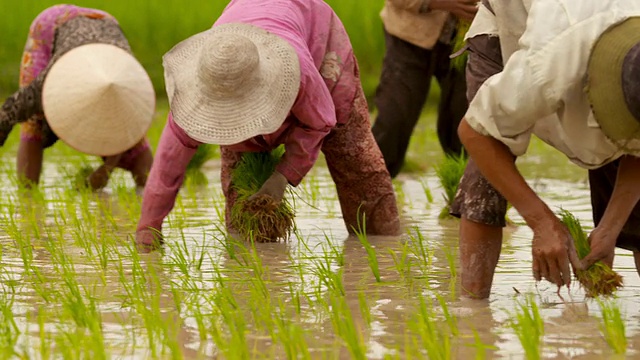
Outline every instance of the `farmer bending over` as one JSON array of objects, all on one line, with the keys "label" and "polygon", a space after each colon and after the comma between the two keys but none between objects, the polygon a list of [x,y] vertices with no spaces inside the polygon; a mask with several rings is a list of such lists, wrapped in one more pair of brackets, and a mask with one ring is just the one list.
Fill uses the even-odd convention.
[{"label": "farmer bending over", "polygon": [[367,104],[361,88],[357,63],[347,34],[340,20],[327,4],[319,0],[232,0],[211,29],[193,36],[175,46],[164,58],[165,75],[171,110],[156,153],[156,159],[143,195],[142,211],[136,238],[139,247],[148,248],[154,244],[154,230],[160,231],[163,220],[173,207],[177,193],[183,181],[186,166],[201,143],[220,144],[222,156],[221,182],[226,200],[226,224],[231,231],[230,212],[237,195],[231,184],[231,171],[244,152],[266,152],[284,144],[285,153],[275,171],[258,192],[280,201],[288,184],[297,186],[314,164],[322,149],[339,195],[343,217],[349,231],[358,225],[358,215],[366,214],[367,231],[372,234],[395,235],[399,234],[399,217],[390,176],[371,132]]},{"label": "farmer bending over", "polygon": [[[472,158],[462,179],[452,213],[461,216],[460,243],[462,286],[467,295],[480,298],[489,297],[493,275],[500,254],[507,199],[516,208],[533,231],[533,274],[536,280],[545,279],[560,286],[571,282],[570,262],[576,270],[584,270],[599,259],[611,267],[616,246],[633,251],[637,265],[640,269],[640,207],[636,206],[640,195],[640,103],[640,1],[606,0],[595,1],[541,0],[533,1],[485,0],[467,36],[470,54],[467,70],[470,106],[459,128],[459,136]],[[590,235],[591,253],[580,262],[568,231],[553,212],[527,184],[514,164],[516,157],[525,154],[532,133],[563,153],[577,165],[588,169],[595,227]]]},{"label": "farmer bending over", "polygon": [[21,65],[20,78],[20,89],[5,101],[0,112],[0,146],[4,143],[13,126],[18,123],[22,123],[17,165],[19,179],[29,185],[39,183],[44,149],[53,145],[60,138],[70,146],[84,153],[102,156],[104,164],[87,177],[87,184],[95,190],[105,186],[113,169],[119,167],[131,172],[139,191],[144,186],[153,158],[145,134],[151,122],[155,105],[155,94],[148,75],[132,55],[129,44],[117,22],[112,16],[102,11],[67,5],[58,5],[46,9],[36,17],[31,26]]}]

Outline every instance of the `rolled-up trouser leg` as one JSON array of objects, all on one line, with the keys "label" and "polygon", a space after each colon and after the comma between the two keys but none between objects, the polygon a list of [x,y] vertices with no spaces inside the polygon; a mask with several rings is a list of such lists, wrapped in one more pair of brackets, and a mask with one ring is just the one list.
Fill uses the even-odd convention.
[{"label": "rolled-up trouser leg", "polygon": [[395,194],[389,173],[386,168],[381,152],[377,146],[371,131],[369,116],[366,100],[360,87],[356,95],[350,119],[346,124],[336,126],[325,139],[322,149],[333,180],[336,186],[344,221],[350,234],[361,226],[363,217],[366,221],[366,230],[368,234],[377,235],[398,235],[400,231],[399,216]]}]

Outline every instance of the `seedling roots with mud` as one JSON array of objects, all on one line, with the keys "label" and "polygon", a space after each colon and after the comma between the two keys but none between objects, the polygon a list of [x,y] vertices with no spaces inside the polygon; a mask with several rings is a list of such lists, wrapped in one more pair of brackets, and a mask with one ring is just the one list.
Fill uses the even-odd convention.
[{"label": "seedling roots with mud", "polygon": [[257,242],[275,242],[280,239],[287,240],[294,226],[294,212],[290,203],[285,199],[279,202],[267,195],[258,196],[250,200],[249,198],[257,192],[273,172],[284,152],[281,147],[271,152],[249,153],[244,154],[232,173],[232,185],[238,194],[237,200],[231,210],[231,220],[233,228],[245,239],[252,239]]},{"label": "seedling roots with mud", "polygon": [[[611,295],[619,288],[623,286],[623,282],[622,277],[608,266],[600,261],[599,261],[584,271],[577,271],[576,274],[578,280],[584,289],[588,297],[596,297],[602,295],[606,296]],[[573,239],[578,256],[582,260],[590,251],[590,247],[587,236],[583,230],[578,219],[567,210],[563,209],[560,212],[561,220],[567,227]]]}]

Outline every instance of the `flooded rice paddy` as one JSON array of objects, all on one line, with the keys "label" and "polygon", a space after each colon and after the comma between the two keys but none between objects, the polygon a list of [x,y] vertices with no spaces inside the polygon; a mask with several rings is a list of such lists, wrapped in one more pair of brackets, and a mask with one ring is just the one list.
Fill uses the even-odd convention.
[{"label": "flooded rice paddy", "polygon": [[[71,156],[59,161],[46,160],[45,172],[47,176],[39,192],[20,192],[12,176],[4,177],[3,189],[8,189],[0,200],[0,358],[140,359],[281,358],[346,359],[422,358],[445,359],[521,358],[588,359],[615,357],[614,345],[622,343],[628,357],[640,356],[638,279],[630,253],[618,250],[614,268],[624,276],[625,285],[616,298],[602,303],[621,310],[627,336],[615,335],[616,325],[603,326],[600,302],[586,299],[578,285],[557,295],[555,286],[545,282],[536,284],[531,275],[531,232],[513,210],[508,215],[517,224],[508,228],[490,300],[478,301],[459,298],[457,220],[438,220],[444,201],[434,171],[401,175],[395,182],[406,234],[400,237],[349,237],[342,221],[336,194],[325,166],[319,164],[294,193],[297,232],[289,243],[253,244],[227,239],[222,230],[223,200],[218,181],[219,162],[212,160],[203,167],[209,181],[206,185],[187,184],[165,225],[166,244],[161,252],[139,255],[131,245],[140,205],[127,174],[117,172],[107,190],[99,195],[72,189],[72,173],[81,161]],[[547,153],[526,158],[522,165],[534,186],[554,209],[561,206],[573,212],[587,225],[591,225],[590,206],[584,173]],[[439,159],[435,141],[424,154],[427,165]],[[13,158],[4,160],[4,173],[13,174]],[[605,328],[613,333],[606,342]]]}]

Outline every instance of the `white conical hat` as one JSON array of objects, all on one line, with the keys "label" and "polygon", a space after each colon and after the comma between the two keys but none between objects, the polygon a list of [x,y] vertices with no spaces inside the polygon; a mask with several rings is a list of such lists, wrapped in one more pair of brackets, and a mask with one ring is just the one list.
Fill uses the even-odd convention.
[{"label": "white conical hat", "polygon": [[285,40],[256,26],[242,23],[230,23],[217,26],[184,40],[168,52],[163,59],[167,92],[174,120],[190,137],[205,143],[224,145],[236,144],[258,135],[273,133],[283,124],[297,96],[300,85],[300,70],[298,56],[293,47]]},{"label": "white conical hat", "polygon": [[151,124],[155,107],[155,94],[151,80],[142,65],[128,52],[113,45],[95,43],[74,48],[62,56],[54,64],[45,78],[42,97],[43,107],[46,119],[53,132],[68,145],[84,153],[103,156],[115,155],[131,148],[143,138]]}]

